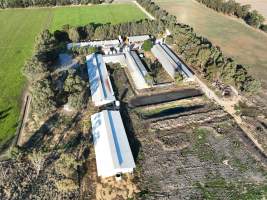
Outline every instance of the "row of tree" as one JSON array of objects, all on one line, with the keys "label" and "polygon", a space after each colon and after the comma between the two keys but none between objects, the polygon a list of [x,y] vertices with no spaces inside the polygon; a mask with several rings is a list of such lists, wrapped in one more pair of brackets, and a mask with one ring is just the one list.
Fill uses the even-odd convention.
[{"label": "row of tree", "polygon": [[161,32],[161,33],[165,31],[165,26],[162,21],[142,20],[143,21],[131,22],[123,23],[114,25],[108,24],[97,24],[91,23],[87,25],[78,27],[72,27],[68,25],[63,26],[63,30],[60,31],[58,30],[54,32],[55,37],[58,41],[63,42],[70,41],[75,42],[93,40],[104,40],[118,38],[118,35],[125,36],[131,35],[135,35],[150,34],[155,35]]},{"label": "row of tree", "polygon": [[253,27],[262,29],[263,31],[267,31],[267,25],[263,24],[265,20],[264,17],[255,10],[251,11],[251,5],[242,5],[232,0],[224,1],[226,0],[196,0],[199,2],[203,4],[209,8],[216,10],[217,12],[221,12],[225,14],[232,15],[237,16],[235,17],[242,18],[248,25],[253,26]]},{"label": "row of tree", "polygon": [[260,82],[252,77],[248,72],[246,67],[236,63],[233,59],[225,57],[219,47],[212,45],[212,43],[205,38],[196,34],[190,26],[184,24],[180,24],[173,20],[169,21],[164,21],[167,19],[175,19],[175,16],[172,16],[158,6],[153,2],[149,0],[137,0],[141,5],[160,20],[165,24],[167,28],[171,31],[172,35],[168,37],[166,41],[173,46],[176,53],[181,56],[187,64],[193,67],[197,70],[202,73],[205,78],[212,82],[212,81],[219,80],[223,82],[235,85],[240,91],[251,92],[257,91],[260,87]]},{"label": "row of tree", "polygon": [[102,3],[102,0],[0,0],[0,8],[4,9],[5,8],[10,8],[27,7],[40,6],[44,7],[45,6],[52,6],[69,5],[75,5],[84,4],[82,5],[91,4],[98,4]]}]

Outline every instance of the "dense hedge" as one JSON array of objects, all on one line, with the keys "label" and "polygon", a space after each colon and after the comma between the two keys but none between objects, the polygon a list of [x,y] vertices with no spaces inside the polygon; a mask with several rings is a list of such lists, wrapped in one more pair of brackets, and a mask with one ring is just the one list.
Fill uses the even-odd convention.
[{"label": "dense hedge", "polygon": [[[214,46],[209,40],[203,37],[196,34],[190,26],[176,23],[176,18],[160,8],[159,6],[149,0],[137,0],[144,8],[163,22],[170,31],[171,31],[172,35],[168,37],[166,41],[172,45],[177,54],[182,56],[184,60],[187,64],[192,66],[201,73],[207,80],[211,81],[219,80],[225,83],[234,85],[241,91],[249,92],[253,92],[257,91],[260,87],[260,82],[248,74],[246,67],[236,63],[233,59],[225,57],[219,47]],[[172,19],[169,21],[165,20]]]},{"label": "dense hedge", "polygon": [[93,40],[104,40],[118,38],[118,35],[124,36],[135,35],[139,35],[148,34],[155,35],[161,32],[162,34],[165,30],[165,26],[162,21],[150,20],[143,20],[136,22],[130,22],[113,25],[109,24],[105,24],[101,25],[91,23],[87,25],[79,27],[72,27],[68,25],[63,26],[63,30],[60,31],[58,30],[54,32],[55,37],[59,42],[66,41],[73,41],[73,42]]},{"label": "dense hedge", "polygon": [[67,5],[90,4],[99,4],[103,1],[101,0],[0,0],[0,8],[4,9],[5,8],[17,8],[21,7],[21,8],[25,7],[40,6],[42,7],[47,6],[52,6]]},{"label": "dense hedge", "polygon": [[199,2],[212,9],[216,10],[217,12],[221,12],[225,14],[232,15],[233,15],[239,18],[242,18],[247,24],[256,28],[260,28],[265,20],[263,16],[256,11],[257,10],[250,11],[251,7],[250,5],[240,5],[242,4],[236,2],[233,0],[227,0],[229,1],[221,0],[196,0]]}]

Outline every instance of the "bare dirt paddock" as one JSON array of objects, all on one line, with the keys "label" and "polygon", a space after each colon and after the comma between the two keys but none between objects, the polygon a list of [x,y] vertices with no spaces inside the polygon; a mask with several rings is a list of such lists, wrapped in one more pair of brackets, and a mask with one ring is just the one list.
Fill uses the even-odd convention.
[{"label": "bare dirt paddock", "polygon": [[237,2],[241,3],[242,5],[246,4],[250,4],[252,9],[254,9],[258,11],[265,17],[265,22],[267,22],[267,1],[265,0],[234,0]]},{"label": "bare dirt paddock", "polygon": [[259,162],[255,160],[247,145],[240,140],[241,129],[235,123],[227,113],[215,105],[209,103],[204,107],[199,108],[199,112],[194,111],[184,112],[175,117],[161,120],[141,120],[136,120],[136,116],[134,112],[130,112],[137,138],[140,142],[141,150],[139,151],[137,173],[139,173],[139,178],[138,183],[141,190],[141,199],[169,199],[173,200],[186,199],[263,199],[267,197],[267,181],[266,172]]}]

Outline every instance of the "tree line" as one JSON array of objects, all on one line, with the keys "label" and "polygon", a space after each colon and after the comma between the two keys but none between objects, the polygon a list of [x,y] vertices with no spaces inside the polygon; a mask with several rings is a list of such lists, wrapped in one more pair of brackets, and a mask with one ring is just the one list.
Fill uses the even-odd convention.
[{"label": "tree line", "polygon": [[[160,7],[150,0],[137,0],[138,3],[142,5],[145,9],[155,16],[171,31],[172,35],[167,37],[166,42],[172,45],[175,52],[182,57],[187,64],[193,67],[202,74],[205,78],[211,82],[218,80],[222,81],[222,82],[235,85],[240,91],[249,92],[253,92],[258,91],[261,86],[261,83],[250,75],[247,70],[247,67],[236,63],[234,60],[223,55],[223,54],[219,47],[213,45],[208,39],[198,35],[194,32],[193,28],[187,25],[178,23],[176,21],[176,17],[172,15],[160,8]],[[171,19],[170,22],[166,20]]]},{"label": "tree line", "polygon": [[258,28],[266,32],[267,32],[267,25],[263,23],[265,21],[264,17],[255,10],[250,11],[251,9],[251,5],[242,5],[232,0],[224,1],[226,0],[197,0],[198,2],[203,4],[209,8],[210,8],[217,11],[217,12],[221,12],[225,14],[232,15],[242,19],[249,25],[253,27]]},{"label": "tree line", "polygon": [[119,35],[123,36],[148,34],[155,35],[161,32],[162,34],[165,30],[165,26],[163,21],[153,20],[149,20],[145,19],[140,21],[134,22],[129,22],[118,24],[113,25],[109,24],[97,24],[91,23],[84,26],[74,27],[67,25],[63,26],[62,30],[58,30],[54,32],[55,37],[58,41],[63,42],[75,42],[93,40],[105,40],[118,38]]},{"label": "tree line", "polygon": [[136,35],[141,35],[146,34],[155,35],[161,32],[162,34],[165,30],[165,24],[161,21],[154,21],[145,19],[140,21],[134,22],[129,22],[118,24],[113,25],[109,24],[97,24],[91,23],[84,26],[73,27],[69,25],[64,25],[62,30],[56,30],[54,33],[56,39],[61,42],[75,42],[93,40],[106,40],[118,38],[119,35],[123,36]]},{"label": "tree line", "polygon": [[81,5],[92,4],[98,4],[102,3],[102,0],[0,0],[0,8],[4,9],[7,8],[21,8],[37,6],[43,7],[54,6],[72,5],[76,5],[83,4]]}]

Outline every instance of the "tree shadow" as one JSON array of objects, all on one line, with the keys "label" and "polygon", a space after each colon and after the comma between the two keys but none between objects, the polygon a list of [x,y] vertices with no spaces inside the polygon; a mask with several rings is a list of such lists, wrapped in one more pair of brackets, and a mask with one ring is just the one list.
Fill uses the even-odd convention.
[{"label": "tree shadow", "polygon": [[130,147],[131,147],[132,153],[135,161],[137,161],[138,156],[141,148],[141,144],[139,140],[136,137],[135,129],[134,128],[131,117],[130,116],[128,109],[128,107],[127,103],[121,102],[120,112],[121,112],[122,119],[125,129],[128,139]]},{"label": "tree shadow", "polygon": [[8,108],[1,111],[0,112],[0,121],[4,119],[8,116],[10,111],[12,108],[11,106],[9,107]]},{"label": "tree shadow", "polygon": [[180,107],[169,108],[159,112],[152,114],[141,114],[142,119],[150,119],[166,117],[178,114],[179,113],[189,112],[192,111],[203,108],[206,106],[204,105],[193,105],[195,106],[186,107],[182,107],[178,106]]},{"label": "tree shadow", "polygon": [[35,148],[39,148],[43,146],[43,140],[45,136],[51,134],[55,125],[59,118],[59,114],[57,113],[53,115],[36,131],[26,143],[23,147],[29,149]]},{"label": "tree shadow", "polygon": [[[76,124],[81,118],[81,114],[79,111],[72,119],[68,124],[62,131],[60,134],[61,136],[58,141],[58,142],[54,147],[54,149],[57,149],[61,144],[66,134],[72,127],[76,125]],[[68,143],[63,146],[65,146],[64,148],[65,152],[69,152],[79,145],[81,143],[82,137],[82,133],[78,133],[75,138],[71,138],[73,139],[68,142]]]}]

